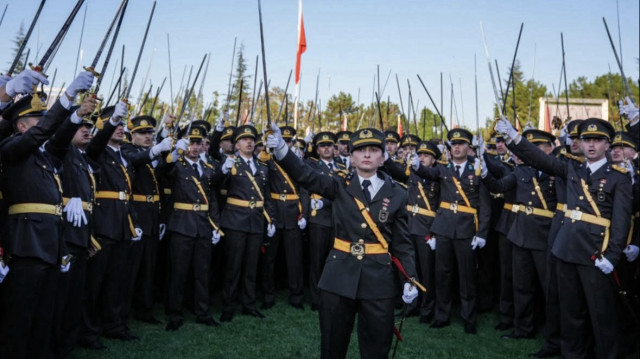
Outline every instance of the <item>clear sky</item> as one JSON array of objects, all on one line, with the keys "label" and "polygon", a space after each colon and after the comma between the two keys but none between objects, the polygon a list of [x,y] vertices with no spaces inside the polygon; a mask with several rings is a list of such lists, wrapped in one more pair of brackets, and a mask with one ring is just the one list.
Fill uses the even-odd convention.
[{"label": "clear sky", "polygon": [[[301,100],[314,98],[316,73],[320,70],[320,97],[325,104],[329,96],[340,91],[351,93],[355,101],[360,89],[360,103],[371,103],[374,75],[379,64],[382,84],[391,70],[391,76],[382,97],[398,102],[395,74],[400,78],[405,106],[407,97],[407,77],[411,83],[414,102],[432,107],[416,76],[420,74],[438,105],[440,101],[440,72],[445,78],[444,116],[448,116],[452,81],[460,120],[470,127],[475,127],[474,58],[476,54],[480,120],[491,115],[494,98],[481,36],[480,21],[484,23],[490,56],[498,61],[503,82],[512,59],[520,24],[524,23],[518,58],[526,78],[533,76],[550,89],[554,83],[557,89],[562,61],[560,33],[564,34],[567,76],[569,82],[581,75],[593,80],[597,75],[619,71],[602,20],[605,16],[619,52],[616,0],[511,0],[440,1],[430,0],[302,0],[308,49],[302,58]],[[158,0],[153,21],[132,91],[132,101],[136,101],[151,60],[152,66],[149,77],[155,87],[169,74],[166,33],[170,34],[173,89],[174,93],[178,90],[185,65],[197,67],[205,53],[211,53],[211,60],[204,88],[205,93],[226,93],[234,36],[243,44],[249,72],[253,76],[255,57],[260,51],[257,0]],[[290,70],[295,66],[298,0],[262,0],[268,74],[272,86],[284,87]],[[120,61],[121,46],[125,45],[125,65],[133,70],[153,0],[130,0],[116,49],[102,86],[105,91],[109,89],[115,65]],[[619,16],[623,63],[626,76],[639,79],[639,2],[635,0],[619,0]],[[84,56],[82,66],[90,63],[121,0],[86,0],[87,14],[82,48]],[[48,0],[28,46],[32,48],[32,60],[37,44],[43,54],[77,0]],[[4,35],[0,42],[2,71],[9,67],[13,39],[21,23],[28,27],[40,0],[11,0],[4,20],[0,27]],[[57,85],[72,81],[84,12],[83,8],[78,15],[48,72],[50,76],[58,69]],[[170,90],[168,79],[160,98],[168,99]],[[0,0],[1,12],[8,0]],[[258,83],[262,77],[260,67]]]}]

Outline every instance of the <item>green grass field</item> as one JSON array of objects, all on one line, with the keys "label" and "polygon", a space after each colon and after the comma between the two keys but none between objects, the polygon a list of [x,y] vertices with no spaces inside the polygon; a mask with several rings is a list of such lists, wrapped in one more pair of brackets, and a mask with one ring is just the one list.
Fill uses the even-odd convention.
[{"label": "green grass field", "polygon": [[[304,311],[292,308],[287,303],[286,292],[280,290],[275,307],[263,312],[267,317],[262,320],[248,316],[236,315],[231,323],[225,323],[219,328],[210,328],[196,323],[192,314],[187,314],[184,325],[176,332],[165,332],[164,325],[151,325],[131,319],[128,324],[133,333],[141,337],[140,342],[125,342],[114,340],[102,339],[108,350],[92,351],[78,348],[73,353],[76,358],[227,358],[319,358],[320,336],[317,312],[312,312],[307,306]],[[399,344],[396,358],[523,358],[539,349],[542,342],[541,338],[526,340],[503,340],[494,328],[498,320],[497,314],[488,313],[478,316],[478,335],[465,334],[456,308],[454,308],[451,326],[440,329],[432,329],[418,321],[418,317],[407,318],[402,329],[404,341]],[[351,341],[348,358],[359,358],[357,338],[354,331]],[[217,320],[220,314],[220,301],[217,297],[211,311]],[[162,306],[157,306],[155,316],[166,323]]]}]

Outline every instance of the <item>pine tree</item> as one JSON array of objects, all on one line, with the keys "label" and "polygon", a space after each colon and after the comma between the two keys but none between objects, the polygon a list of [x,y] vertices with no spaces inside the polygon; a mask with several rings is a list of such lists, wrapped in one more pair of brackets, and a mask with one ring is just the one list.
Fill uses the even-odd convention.
[{"label": "pine tree", "polygon": [[[12,65],[14,59],[15,59],[20,48],[21,47],[26,35],[24,29],[24,25],[25,24],[21,23],[16,36],[14,40],[13,39],[14,46],[12,50],[12,55],[8,64],[8,67]],[[25,65],[23,61],[21,56],[18,60],[17,64],[13,72],[14,74],[19,73],[24,70]],[[24,56],[24,50],[22,54]],[[7,72],[10,70],[7,68]]]}]

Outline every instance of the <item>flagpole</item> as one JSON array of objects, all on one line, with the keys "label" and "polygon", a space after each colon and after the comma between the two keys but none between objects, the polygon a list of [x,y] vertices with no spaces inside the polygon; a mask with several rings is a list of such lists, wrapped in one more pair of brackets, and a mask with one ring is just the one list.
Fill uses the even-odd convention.
[{"label": "flagpole", "polygon": [[298,127],[298,104],[300,81],[300,77],[301,57],[302,53],[306,50],[306,38],[304,32],[304,28],[302,14],[302,0],[299,0],[298,25],[298,33],[296,55],[296,68],[295,85],[294,108],[294,128],[297,129]]}]

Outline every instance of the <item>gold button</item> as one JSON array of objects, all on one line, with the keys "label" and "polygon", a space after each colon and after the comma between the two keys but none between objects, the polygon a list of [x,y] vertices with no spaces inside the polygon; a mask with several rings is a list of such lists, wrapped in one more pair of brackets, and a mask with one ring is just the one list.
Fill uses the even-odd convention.
[{"label": "gold button", "polygon": [[367,227],[366,223],[361,223],[361,228],[365,229]]}]

